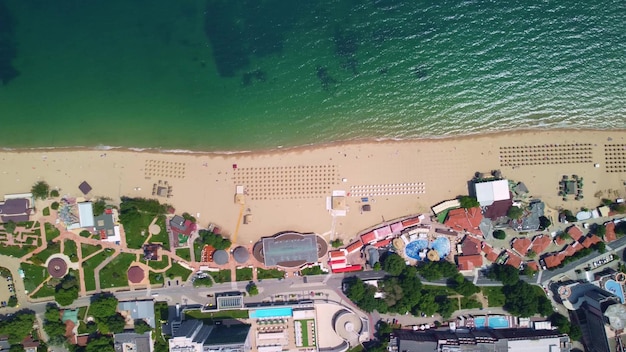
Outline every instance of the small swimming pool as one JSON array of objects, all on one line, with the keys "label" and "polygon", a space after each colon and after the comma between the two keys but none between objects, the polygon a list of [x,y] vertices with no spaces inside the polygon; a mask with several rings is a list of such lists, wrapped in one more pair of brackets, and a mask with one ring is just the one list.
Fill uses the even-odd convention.
[{"label": "small swimming pool", "polygon": [[496,329],[509,328],[509,322],[506,316],[498,315],[494,315],[486,317],[484,316],[479,316],[474,318],[474,324],[477,329],[482,329],[487,328]]},{"label": "small swimming pool", "polygon": [[417,260],[421,260],[418,253],[424,249],[428,248],[428,241],[423,239],[417,239],[407,244],[405,248],[405,252],[407,256],[413,259]]},{"label": "small swimming pool", "polygon": [[450,242],[447,238],[443,237],[439,237],[434,240],[431,245],[431,248],[436,249],[439,254],[441,258],[443,258],[447,256],[450,252]]},{"label": "small swimming pool", "polygon": [[489,316],[488,319],[488,326],[493,329],[509,328],[509,322],[506,316],[498,315],[494,316]]},{"label": "small swimming pool", "polygon": [[269,318],[288,317],[292,317],[293,309],[290,307],[280,307],[278,308],[273,308],[261,309],[251,310],[248,316],[252,319]]},{"label": "small swimming pool", "polygon": [[621,303],[623,304],[625,303],[625,299],[623,290],[621,284],[620,284],[614,280],[607,280],[605,284],[605,289],[620,298]]}]

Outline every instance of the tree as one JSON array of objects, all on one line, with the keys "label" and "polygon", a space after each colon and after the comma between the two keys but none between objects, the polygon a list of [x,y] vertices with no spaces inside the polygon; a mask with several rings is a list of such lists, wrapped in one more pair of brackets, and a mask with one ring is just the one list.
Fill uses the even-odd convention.
[{"label": "tree", "polygon": [[49,197],[50,188],[48,184],[44,181],[39,181],[33,185],[31,189],[31,193],[32,193],[34,198],[36,199],[40,199],[44,200]]},{"label": "tree", "polygon": [[67,306],[73,303],[78,297],[78,290],[79,292],[78,282],[77,278],[70,274],[67,274],[63,279],[59,285],[55,288],[55,300],[59,305],[63,306]]},{"label": "tree", "polygon": [[92,301],[89,308],[89,314],[91,315],[96,319],[102,320],[114,315],[116,312],[118,304],[118,300],[113,294],[107,293],[102,293],[92,297]]},{"label": "tree", "polygon": [[550,226],[551,226],[551,222],[548,218],[544,216],[540,216],[539,219],[540,224],[539,229],[539,230],[543,230],[542,231],[546,229]]},{"label": "tree", "polygon": [[465,209],[477,207],[480,205],[476,198],[475,197],[467,196],[462,196],[458,198],[461,208],[465,208]]},{"label": "tree", "polygon": [[58,346],[62,345],[65,341],[65,324],[63,324],[60,317],[60,313],[59,309],[55,303],[51,303],[46,306],[46,310],[45,315],[43,326],[44,330],[49,337],[48,343],[51,345]]},{"label": "tree", "polygon": [[504,285],[512,285],[516,284],[519,280],[519,270],[509,265],[493,264],[490,271],[487,276],[492,279],[498,280]]},{"label": "tree", "polygon": [[376,262],[373,267],[373,270],[376,271],[380,271],[382,268],[380,262]]},{"label": "tree", "polygon": [[403,259],[398,254],[394,253],[390,253],[383,258],[383,262],[382,264],[383,270],[393,276],[398,276],[406,265]]},{"label": "tree", "polygon": [[481,289],[468,280],[462,275],[459,273],[453,277],[449,279],[449,286],[457,292],[465,297],[468,297],[480,291]]},{"label": "tree", "polygon": [[0,322],[0,335],[8,335],[8,339],[9,343],[14,344],[21,342],[24,338],[30,334],[33,329],[33,325],[35,317],[34,312],[29,310],[20,310],[8,319],[4,320]]},{"label": "tree", "polygon": [[606,227],[602,224],[595,224],[592,229],[593,233],[594,233],[601,238],[605,238],[604,237],[606,234]]},{"label": "tree", "polygon": [[59,203],[55,201],[56,202],[53,202],[50,206],[51,209],[54,210],[58,210],[58,209],[60,205]]},{"label": "tree", "polygon": [[16,307],[18,303],[17,296],[15,295],[13,295],[9,297],[7,304],[10,307]]},{"label": "tree", "polygon": [[516,206],[513,206],[508,210],[507,215],[508,217],[515,220],[520,219],[523,215],[524,211],[520,208]]},{"label": "tree", "polygon": [[16,228],[16,224],[14,221],[10,220],[8,222],[4,224],[4,230],[8,233],[14,233],[14,232]]},{"label": "tree", "polygon": [[137,319],[134,323],[134,332],[138,334],[145,334],[143,333],[153,330],[150,326],[145,320],[141,319]]},{"label": "tree", "polygon": [[604,242],[599,242],[594,246],[597,251],[602,254],[606,252],[606,246]]},{"label": "tree", "polygon": [[257,285],[255,283],[251,282],[246,286],[246,290],[250,296],[253,296],[258,295],[259,292],[258,289]]},{"label": "tree", "polygon": [[113,345],[113,341],[112,337],[106,336],[100,336],[94,339],[90,339],[86,347],[85,352],[115,352]]},{"label": "tree", "polygon": [[54,189],[50,191],[50,197],[55,198],[60,196],[58,195],[60,195],[58,190]]},{"label": "tree", "polygon": [[516,316],[525,317],[529,317],[539,312],[539,301],[532,285],[529,284],[524,281],[519,280],[515,284],[504,286],[503,291],[505,298],[505,303],[504,308],[512,314]]},{"label": "tree", "polygon": [[107,318],[102,324],[105,324],[108,329],[109,333],[120,333],[124,331],[124,327],[126,324],[124,317],[119,313],[115,313],[115,314]]},{"label": "tree", "polygon": [[493,237],[497,239],[502,240],[506,238],[506,234],[505,231],[501,230],[495,230],[493,233]]},{"label": "tree", "polygon": [[533,250],[532,249],[528,251],[526,255],[529,258],[535,258],[537,254],[534,250]]},{"label": "tree", "polygon": [[436,299],[436,303],[438,304],[439,308],[437,312],[445,319],[449,319],[454,311],[456,311],[458,307],[456,298],[454,301],[450,299],[446,296],[438,296]]},{"label": "tree", "polygon": [[342,246],[343,246],[343,241],[340,239],[336,239],[331,241],[331,246],[334,248],[338,248]]}]

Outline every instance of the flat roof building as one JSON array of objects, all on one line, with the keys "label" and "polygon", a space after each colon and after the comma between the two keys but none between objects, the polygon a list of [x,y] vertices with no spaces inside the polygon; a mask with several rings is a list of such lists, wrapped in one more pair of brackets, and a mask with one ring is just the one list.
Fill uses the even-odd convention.
[{"label": "flat roof building", "polygon": [[83,202],[76,204],[78,205],[79,221],[80,227],[83,228],[94,227],[95,225],[93,210],[93,204],[90,202]]},{"label": "flat roof building", "polygon": [[5,199],[5,201],[0,203],[0,223],[6,223],[10,221],[17,222],[29,221],[29,216],[31,212],[30,204],[30,200],[25,198],[11,198],[9,199]]},{"label": "flat roof building", "polygon": [[128,315],[134,320],[140,319],[145,321],[149,325],[153,328],[155,328],[154,301],[152,300],[143,300],[141,301],[129,301],[119,302],[118,307],[118,311],[124,312]]},{"label": "flat roof building", "polygon": [[293,268],[308,264],[316,263],[319,259],[327,254],[328,246],[324,239],[314,234],[304,234],[293,232],[285,232],[272,237],[264,238],[255,245],[253,249],[253,254],[257,260],[262,261],[268,267],[277,266]]},{"label": "flat roof building", "polygon": [[205,325],[202,321],[193,319],[183,321],[179,327],[174,331],[172,337],[169,341],[169,352],[176,352],[227,351],[234,352],[242,352],[251,350],[251,326],[246,324],[222,325]]},{"label": "flat roof building", "polygon": [[476,197],[481,206],[488,206],[492,205],[496,201],[507,200],[511,198],[508,184],[508,180],[495,180],[497,181],[492,181],[476,183],[474,184]]},{"label": "flat roof building", "polygon": [[151,332],[147,332],[143,334],[131,333],[126,333],[114,334],[114,347],[116,352],[152,352],[153,346],[151,336]]}]

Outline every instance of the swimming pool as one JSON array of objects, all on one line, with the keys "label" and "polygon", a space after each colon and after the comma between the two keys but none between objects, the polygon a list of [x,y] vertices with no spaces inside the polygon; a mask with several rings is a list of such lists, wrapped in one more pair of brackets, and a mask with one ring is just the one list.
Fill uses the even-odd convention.
[{"label": "swimming pool", "polygon": [[621,284],[620,284],[614,280],[607,280],[605,284],[605,289],[620,298],[622,304],[626,303],[625,302],[625,299],[623,290]]},{"label": "swimming pool", "polygon": [[261,309],[251,310],[248,316],[252,319],[267,318],[292,317],[293,309],[290,307],[280,307],[278,308],[273,308]]},{"label": "swimming pool", "polygon": [[507,328],[509,327],[509,322],[506,316],[498,315],[494,315],[496,316],[489,316],[488,319],[488,325],[489,327],[494,329]]},{"label": "swimming pool", "polygon": [[422,260],[419,256],[419,252],[424,249],[429,247],[428,246],[428,241],[423,239],[419,239],[411,242],[406,245],[405,250],[406,255],[411,258],[417,260]]},{"label": "swimming pool", "polygon": [[490,328],[494,329],[509,328],[509,322],[506,316],[498,315],[488,316],[488,318],[484,316],[479,316],[474,318],[474,324],[477,329]]},{"label": "swimming pool", "polygon": [[443,237],[439,237],[434,240],[431,245],[431,248],[436,249],[439,254],[441,258],[443,258],[447,256],[450,252],[450,242],[447,238]]}]

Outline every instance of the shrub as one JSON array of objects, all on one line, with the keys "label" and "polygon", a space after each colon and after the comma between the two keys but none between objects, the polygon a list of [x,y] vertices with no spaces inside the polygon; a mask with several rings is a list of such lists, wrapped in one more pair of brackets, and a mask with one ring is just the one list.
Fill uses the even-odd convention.
[{"label": "shrub", "polygon": [[48,184],[44,181],[39,181],[33,185],[31,189],[31,193],[32,193],[35,199],[41,199],[43,200],[49,197],[50,188]]},{"label": "shrub", "polygon": [[49,216],[50,214],[50,209],[49,207],[45,207],[42,211],[42,215],[45,216]]},{"label": "shrub", "polygon": [[336,239],[331,241],[331,246],[334,248],[338,248],[342,246],[343,246],[343,241],[340,239]]},{"label": "shrub", "polygon": [[59,203],[55,201],[55,202],[52,203],[50,207],[53,210],[58,210],[59,206]]},{"label": "shrub", "polygon": [[502,240],[506,238],[506,233],[502,230],[495,230],[493,233],[493,237],[497,239]]},{"label": "shrub", "polygon": [[520,219],[523,215],[524,211],[520,208],[516,206],[513,206],[508,210],[507,215],[508,217],[512,219]]},{"label": "shrub", "polygon": [[54,198],[59,197],[59,191],[55,189],[51,191],[50,192],[50,197]]}]

